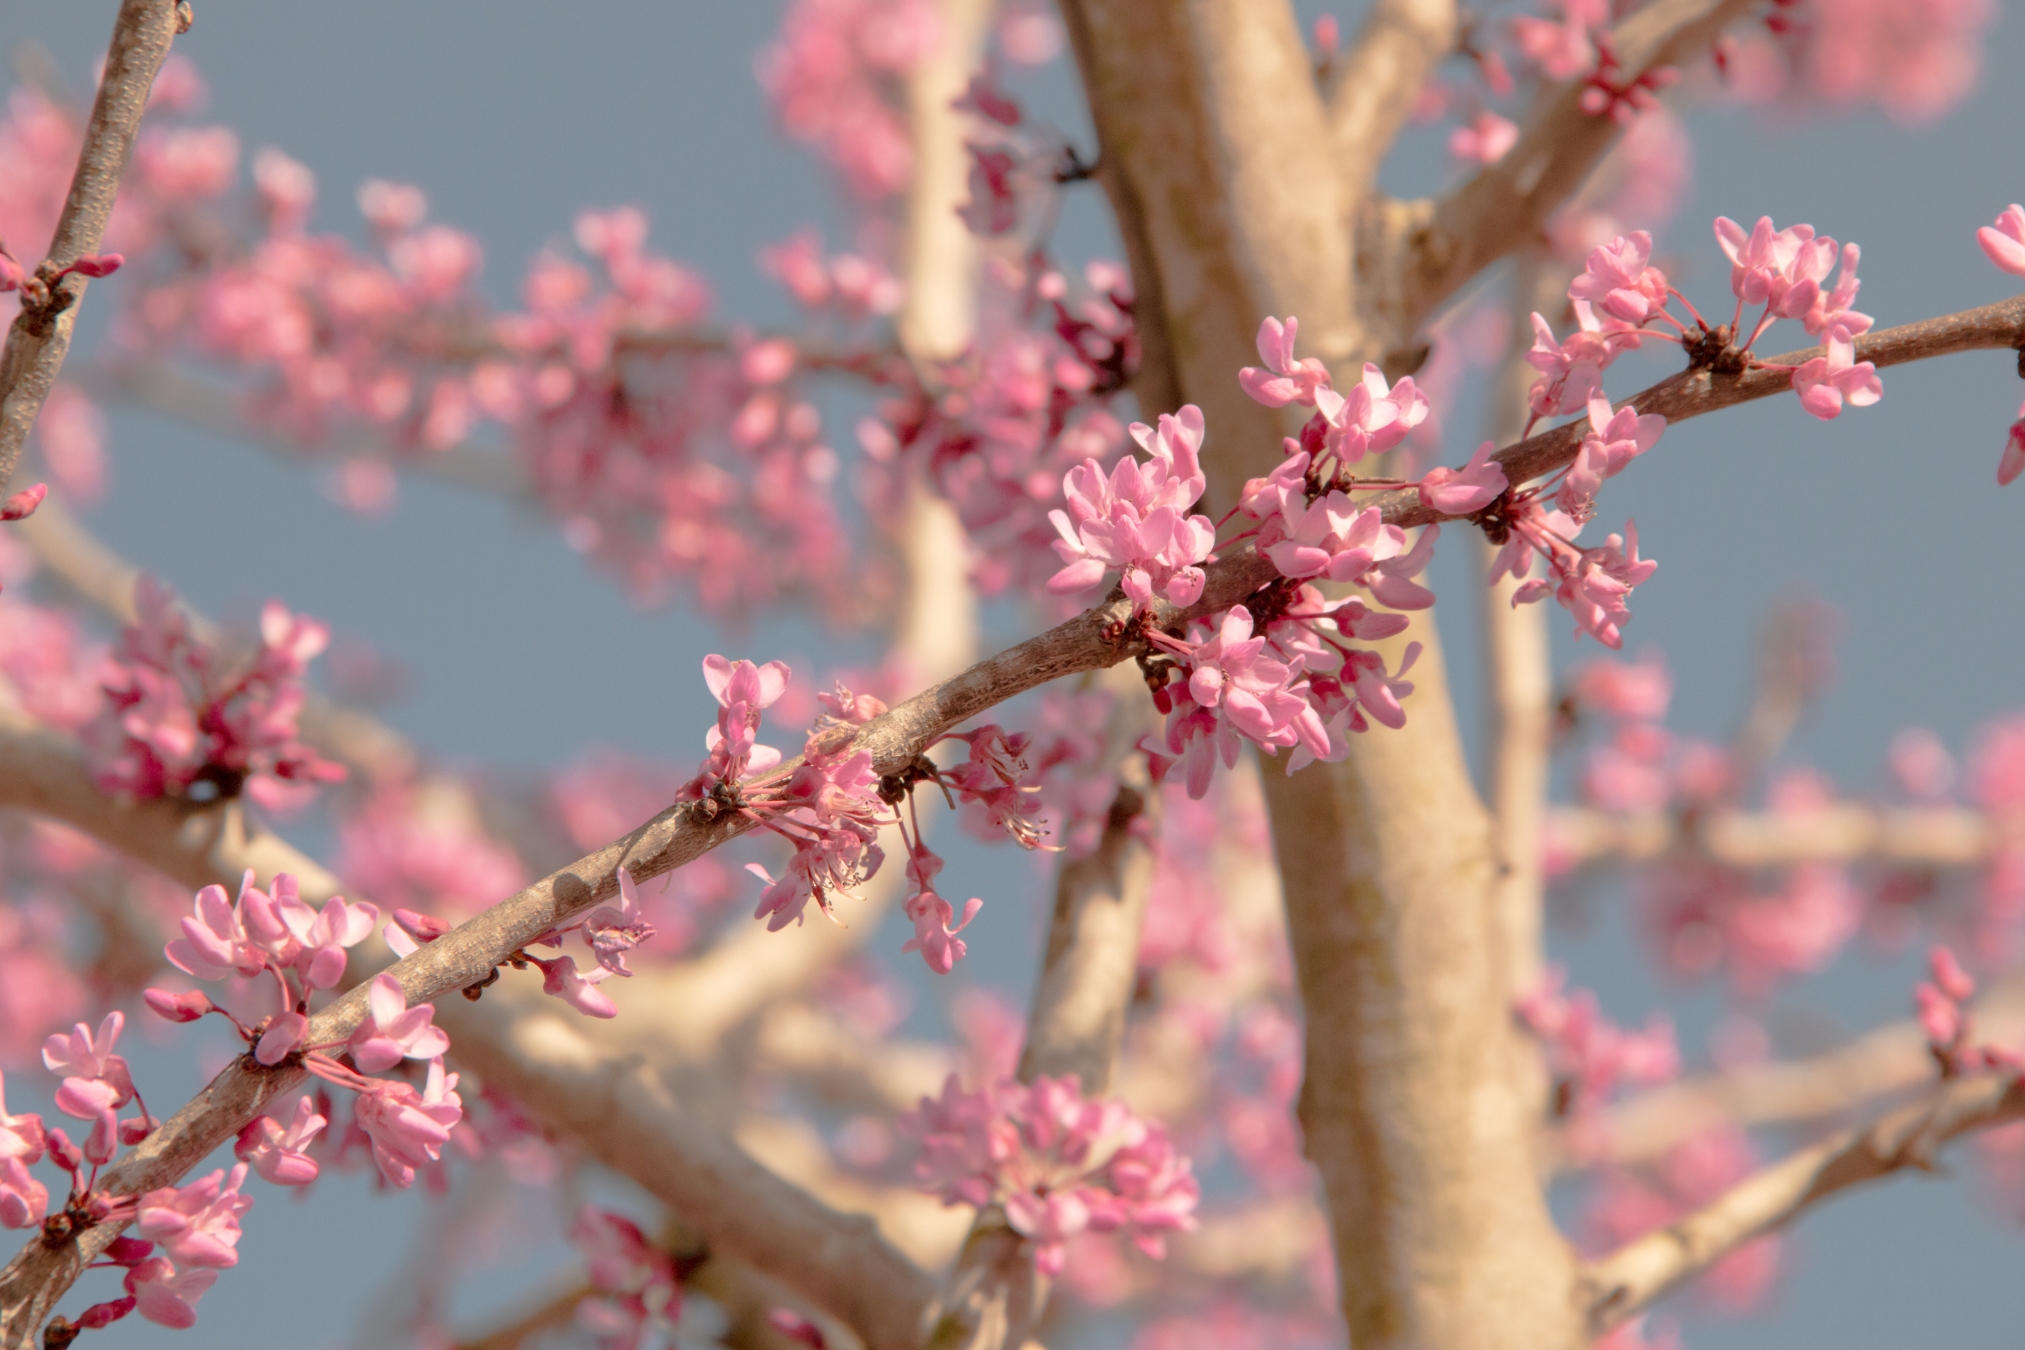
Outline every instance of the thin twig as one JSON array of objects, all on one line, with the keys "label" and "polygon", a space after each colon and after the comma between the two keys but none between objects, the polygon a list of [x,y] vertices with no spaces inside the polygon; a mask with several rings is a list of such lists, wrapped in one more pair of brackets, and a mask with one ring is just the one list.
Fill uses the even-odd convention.
[{"label": "thin twig", "polygon": [[1634,1315],[1666,1291],[1700,1273],[1747,1241],[1790,1224],[1821,1202],[1849,1188],[1909,1169],[1932,1171],[1938,1149],[1963,1134],[2025,1117],[2025,1090],[2015,1078],[1989,1075],[1940,1085],[1923,1101],[1794,1153],[1743,1180],[1710,1205],[1585,1266],[1582,1275],[1591,1331],[1600,1333]]},{"label": "thin twig", "polygon": [[[178,30],[178,0],[123,0],[109,45],[105,71],[86,130],[79,160],[48,254],[24,291],[24,304],[10,330],[0,361],[0,496],[17,467],[24,444],[63,363],[88,279],[75,272],[58,279],[64,268],[98,251],[156,74]],[[29,287],[39,287],[40,303],[30,301]]]}]

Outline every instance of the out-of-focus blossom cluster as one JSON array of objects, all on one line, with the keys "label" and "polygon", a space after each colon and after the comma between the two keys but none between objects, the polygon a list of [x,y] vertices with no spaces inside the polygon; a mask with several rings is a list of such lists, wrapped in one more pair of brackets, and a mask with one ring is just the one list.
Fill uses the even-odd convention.
[{"label": "out-of-focus blossom cluster", "polygon": [[952,1074],[939,1098],[923,1098],[919,1109],[902,1116],[902,1126],[923,1145],[915,1173],[923,1188],[949,1204],[1000,1205],[1011,1228],[1032,1242],[1037,1270],[1050,1275],[1060,1272],[1067,1240],[1085,1231],[1125,1231],[1148,1256],[1163,1256],[1167,1233],[1192,1229],[1199,1190],[1187,1159],[1177,1154],[1162,1127],[1139,1119],[1121,1103],[1084,1100],[1075,1076],[1023,1084],[1007,1080],[968,1093]]},{"label": "out-of-focus blossom cluster", "polygon": [[1606,1143],[1600,1114],[1621,1086],[1658,1084],[1678,1075],[1681,1064],[1670,1019],[1657,1013],[1649,1018],[1644,1032],[1630,1032],[1613,1024],[1602,1013],[1594,993],[1586,989],[1566,990],[1564,971],[1554,967],[1540,986],[1521,997],[1516,1006],[1521,1019],[1539,1040],[1553,1081],[1554,1114],[1562,1118],[1571,1151],[1577,1156],[1589,1155]]},{"label": "out-of-focus blossom cluster", "polygon": [[658,1338],[671,1335],[684,1310],[680,1277],[670,1254],[647,1239],[639,1227],[624,1216],[586,1204],[581,1208],[568,1234],[584,1257],[594,1292],[585,1296],[576,1309],[576,1324],[593,1335],[604,1350],[634,1350],[642,1345],[668,1343]]},{"label": "out-of-focus blossom cluster", "polygon": [[135,587],[136,623],[126,628],[102,675],[105,699],[96,719],[83,730],[91,776],[102,791],[139,797],[232,798],[244,791],[268,807],[296,806],[312,795],[317,784],[343,779],[344,768],[324,760],[298,738],[297,720],[306,696],[302,681],[309,662],[327,646],[328,628],[272,602],[261,613],[260,642],[247,661],[235,663],[193,636],[172,592],[144,574]]},{"label": "out-of-focus blossom cluster", "polygon": [[911,177],[913,152],[906,116],[905,75],[933,55],[944,40],[945,22],[933,0],[796,0],[788,8],[775,39],[759,55],[756,72],[783,129],[793,138],[812,144],[836,168],[851,191],[864,201],[888,198],[903,190]]}]

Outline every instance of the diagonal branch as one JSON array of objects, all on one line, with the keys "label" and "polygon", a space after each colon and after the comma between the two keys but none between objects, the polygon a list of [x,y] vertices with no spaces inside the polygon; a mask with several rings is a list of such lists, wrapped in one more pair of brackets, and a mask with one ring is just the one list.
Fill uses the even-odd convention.
[{"label": "diagonal branch", "polygon": [[1357,38],[1340,63],[1329,96],[1328,113],[1346,193],[1354,200],[1370,191],[1380,166],[1414,106],[1422,87],[1455,44],[1457,17],[1455,0],[1376,0]]},{"label": "diagonal branch", "polygon": [[1691,820],[1662,813],[1623,816],[1575,807],[1558,807],[1548,819],[1547,832],[1557,856],[1573,867],[1611,861],[1646,863],[1672,857],[1694,857],[1738,867],[1784,866],[1808,862],[1874,862],[1915,866],[1973,866],[2016,844],[2017,827],[1974,810],[1939,807],[1887,809],[1846,801],[1803,813],[1779,814],[1731,811]]},{"label": "diagonal branch", "polygon": [[[1586,83],[1578,80],[1554,90],[1510,152],[1432,206],[1431,215],[1415,223],[1404,306],[1404,331],[1413,331],[1431,312],[1492,263],[1538,240],[1548,217],[1580,187],[1621,130],[1611,116],[1590,114],[1579,105]],[[1626,81],[1660,67],[1683,64],[1705,52],[1729,23],[1757,8],[1757,0],[1657,0],[1628,17],[1607,37]]]},{"label": "diagonal branch", "polygon": [[1671,1288],[1701,1272],[1744,1243],[1791,1223],[1821,1202],[1849,1188],[1909,1169],[1931,1171],[1937,1150],[1962,1134],[2025,1118],[2025,1087],[2015,1078],[1990,1075],[1943,1084],[1925,1100],[1801,1150],[1745,1179],[1715,1202],[1588,1265],[1582,1270],[1590,1329],[1599,1334],[1633,1315]]},{"label": "diagonal branch", "polygon": [[80,258],[97,252],[157,73],[179,28],[179,0],[123,0],[110,42],[104,74],[86,129],[78,164],[47,257],[23,289],[23,304],[0,355],[0,495],[15,471],[26,439],[65,359],[87,279],[79,274],[57,275]]}]

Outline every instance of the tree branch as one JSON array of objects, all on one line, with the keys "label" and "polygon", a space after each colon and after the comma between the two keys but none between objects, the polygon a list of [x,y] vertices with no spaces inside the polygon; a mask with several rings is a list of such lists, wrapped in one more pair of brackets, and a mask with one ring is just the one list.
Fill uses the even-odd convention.
[{"label": "tree branch", "polygon": [[1962,1134],[2025,1117],[2025,1089],[2016,1078],[1988,1075],[1941,1085],[1923,1101],[1799,1151],[1745,1179],[1712,1204],[1585,1266],[1582,1273],[1589,1326],[1598,1334],[1635,1314],[1669,1289],[1694,1276],[1751,1239],[1789,1224],[1823,1201],[1847,1189],[1911,1168],[1930,1172],[1938,1149]]},{"label": "tree branch", "polygon": [[[1550,92],[1514,147],[1447,197],[1402,218],[1409,223],[1401,324],[1410,333],[1449,297],[1497,260],[1538,240],[1549,216],[1580,187],[1621,130],[1612,116],[1587,113],[1579,104],[1586,83],[1578,79]],[[1753,11],[1757,0],[1655,0],[1625,19],[1608,37],[1621,68],[1618,78],[1627,81],[1659,67],[1683,65],[1707,49],[1729,23]]]},{"label": "tree branch", "polygon": [[1346,193],[1355,199],[1371,191],[1378,170],[1432,73],[1455,46],[1457,20],[1455,0],[1376,0],[1356,40],[1339,64],[1330,94],[1328,113]]},{"label": "tree branch", "polygon": [[1698,857],[1738,867],[1784,866],[1807,862],[1868,861],[1931,866],[1968,866],[1981,863],[2013,842],[2017,830],[1979,812],[1958,808],[1883,809],[1858,803],[1840,803],[1803,813],[1779,814],[1733,811],[1691,821],[1660,813],[1622,816],[1569,806],[1555,809],[1548,818],[1547,834],[1557,855],[1574,866],[1610,861],[1645,863],[1676,856]]},{"label": "tree branch", "polygon": [[97,253],[154,79],[178,30],[178,0],[123,0],[109,45],[104,73],[86,130],[77,167],[47,256],[24,289],[22,310],[11,327],[0,360],[0,496],[17,467],[23,446],[66,356],[87,278],[75,272],[58,280],[58,273],[84,256]]},{"label": "tree branch", "polygon": [[[1564,1148],[1556,1149],[1554,1166],[1571,1167],[1601,1161],[1630,1165],[1656,1158],[1677,1144],[1715,1127],[1799,1124],[1830,1119],[1932,1082],[1935,1065],[1925,1034],[1913,1020],[1883,1025],[1839,1047],[1805,1059],[1764,1063],[1662,1085],[1626,1099],[1609,1110],[1599,1132],[1603,1151],[1575,1157]],[[2015,1045],[2025,1033],[2025,977],[2014,975],[1992,985],[1973,1005],[1979,1043]]]}]

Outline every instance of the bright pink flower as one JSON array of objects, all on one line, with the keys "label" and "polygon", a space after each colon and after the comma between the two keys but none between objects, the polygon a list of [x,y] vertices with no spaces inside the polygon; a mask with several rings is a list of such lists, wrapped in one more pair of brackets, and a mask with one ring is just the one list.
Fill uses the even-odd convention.
[{"label": "bright pink flower", "polygon": [[627,951],[652,938],[656,930],[643,914],[630,869],[622,866],[617,871],[620,887],[620,902],[618,906],[605,905],[592,910],[583,921],[584,934],[600,966],[619,976],[631,976],[624,959]]},{"label": "bright pink flower", "polygon": [[1607,398],[1598,391],[1587,400],[1591,432],[1585,436],[1555,498],[1560,509],[1579,519],[1584,517],[1603,481],[1617,474],[1636,457],[1656,444],[1667,425],[1664,417],[1652,414],[1640,415],[1629,406],[1614,412]]},{"label": "bright pink flower", "polygon": [[199,1181],[181,1187],[151,1190],[138,1198],[135,1228],[143,1237],[160,1245],[168,1256],[189,1266],[229,1268],[237,1263],[236,1244],[242,1234],[238,1217],[251,1207],[252,1199],[238,1191],[249,1170],[243,1161],[234,1166],[228,1179],[222,1168]]},{"label": "bright pink flower", "polygon": [[171,1261],[157,1256],[129,1269],[124,1282],[129,1293],[135,1297],[139,1314],[151,1322],[175,1329],[188,1329],[196,1322],[196,1304],[218,1278],[216,1269],[195,1269],[178,1272]]},{"label": "bright pink flower", "polygon": [[1992,262],[2001,269],[2016,275],[2025,276],[2025,207],[2013,202],[1998,216],[1993,227],[1980,227],[1977,232],[1978,242]]},{"label": "bright pink flower", "polygon": [[614,973],[609,969],[599,965],[588,972],[580,972],[573,957],[566,955],[551,959],[529,957],[542,970],[544,977],[543,992],[561,999],[586,1015],[602,1018],[611,1018],[617,1016],[618,1006],[596,986]]},{"label": "bright pink flower", "polygon": [[1611,318],[1637,327],[1666,307],[1670,289],[1664,273],[1650,265],[1652,240],[1649,232],[1640,230],[1597,247],[1589,255],[1585,272],[1574,280],[1569,289],[1570,298],[1588,302]]},{"label": "bright pink flower", "polygon": [[762,712],[785,693],[792,672],[784,662],[774,661],[761,668],[746,660],[732,662],[714,653],[705,658],[703,668],[706,685],[722,707],[716,725],[706,735],[706,746],[711,754],[699,776],[688,788],[692,795],[702,795],[706,779],[733,783],[749,774],[764,773],[781,763],[781,752],[755,743]]},{"label": "bright pink flower", "polygon": [[1766,304],[1787,317],[1799,317],[1812,307],[1819,279],[1834,265],[1835,241],[1825,236],[1817,239],[1811,225],[1799,224],[1782,231],[1776,230],[1770,217],[1765,215],[1748,235],[1736,221],[1718,216],[1714,229],[1720,246],[1732,262],[1732,290],[1746,305]]},{"label": "bright pink flower", "polygon": [[[1801,317],[1808,332],[1817,336],[1839,325],[1853,335],[1867,332],[1873,325],[1874,319],[1851,308],[1861,284],[1857,276],[1860,248],[1854,243],[1844,244],[1841,255],[1841,271],[1833,291],[1816,289],[1810,307]],[[1817,282],[1825,281],[1826,266],[1822,265],[1822,276],[1811,279]]]},{"label": "bright pink flower", "polygon": [[368,1016],[354,1032],[347,1046],[360,1073],[373,1074],[391,1068],[405,1058],[428,1060],[444,1055],[450,1046],[446,1033],[433,1025],[433,1006],[427,1002],[409,1009],[398,979],[390,973],[381,973],[371,982],[368,998]]},{"label": "bright pink flower", "polygon": [[955,937],[982,909],[982,899],[972,898],[966,904],[962,920],[951,925],[956,913],[952,905],[932,890],[923,889],[908,897],[903,906],[905,912],[915,925],[915,936],[903,945],[902,952],[919,951],[928,967],[939,974],[948,974],[967,951],[967,944]]},{"label": "bright pink flower", "polygon": [[1389,387],[1377,365],[1366,363],[1361,381],[1344,396],[1328,386],[1315,391],[1316,406],[1327,424],[1323,445],[1346,465],[1354,464],[1367,455],[1384,453],[1400,444],[1411,430],[1425,420],[1430,410],[1429,400],[1408,376]]},{"label": "bright pink flower", "polygon": [[1268,533],[1278,538],[1261,549],[1283,576],[1294,579],[1323,575],[1334,581],[1353,581],[1377,562],[1396,557],[1405,550],[1403,530],[1383,523],[1381,511],[1375,506],[1359,509],[1344,491],[1334,490],[1310,504],[1292,505]]},{"label": "bright pink flower", "polygon": [[219,980],[233,973],[251,977],[266,967],[266,956],[249,936],[242,920],[249,895],[255,892],[253,870],[248,868],[242,879],[239,904],[227,901],[223,888],[215,884],[204,887],[194,897],[195,914],[180,921],[186,937],[169,942],[164,953],[172,964],[201,980]]},{"label": "bright pink flower", "polygon": [[1496,443],[1485,441],[1461,470],[1439,467],[1429,471],[1417,486],[1422,503],[1446,514],[1463,515],[1477,511],[1497,500],[1509,489],[1509,483],[1501,465],[1490,459]]},{"label": "bright pink flower", "polygon": [[1532,386],[1528,399],[1532,410],[1537,416],[1554,416],[1582,409],[1591,395],[1601,388],[1602,374],[1620,351],[1636,345],[1637,339],[1625,334],[1604,334],[1596,325],[1593,314],[1578,310],[1578,317],[1588,320],[1563,342],[1557,341],[1547,320],[1536,312],[1532,316],[1536,342],[1526,355],[1527,362],[1543,373],[1543,378]]},{"label": "bright pink flower", "polygon": [[1316,391],[1329,386],[1330,375],[1317,359],[1308,358],[1297,361],[1293,355],[1298,327],[1298,319],[1291,316],[1283,323],[1272,316],[1263,320],[1257,336],[1257,348],[1265,368],[1245,367],[1239,373],[1240,386],[1254,400],[1269,407],[1281,407],[1291,403],[1314,407]]},{"label": "bright pink flower", "polygon": [[42,1047],[43,1062],[51,1072],[66,1076],[54,1099],[59,1109],[78,1119],[93,1120],[103,1111],[125,1104],[133,1098],[134,1090],[126,1059],[112,1052],[124,1025],[124,1014],[116,1010],[106,1015],[95,1036],[85,1024],[77,1023],[68,1035],[51,1035]]},{"label": "bright pink flower", "polygon": [[1807,412],[1823,420],[1831,420],[1839,416],[1845,402],[1854,407],[1870,406],[1881,399],[1882,387],[1872,362],[1855,362],[1853,340],[1848,330],[1838,326],[1828,330],[1825,356],[1812,358],[1793,371],[1792,384]]},{"label": "bright pink flower", "polygon": [[1195,405],[1185,405],[1177,415],[1160,415],[1158,429],[1135,423],[1130,432],[1151,457],[1143,463],[1128,456],[1120,460],[1107,479],[1094,458],[1071,470],[1063,481],[1068,507],[1048,513],[1060,537],[1053,546],[1065,566],[1046,584],[1052,594],[1069,595],[1095,587],[1114,568],[1122,571],[1121,586],[1139,611],[1146,608],[1156,594],[1179,606],[1193,604],[1206,580],[1200,566],[1214,548],[1215,526],[1206,516],[1183,514],[1198,500],[1207,481],[1197,458],[1205,430],[1201,412]]},{"label": "bright pink flower", "polygon": [[308,1017],[299,1011],[289,1010],[274,1017],[255,1043],[253,1054],[257,1062],[268,1067],[274,1067],[304,1044],[308,1027]]},{"label": "bright pink flower", "polygon": [[2018,416],[2010,428],[1997,471],[1997,480],[2000,486],[2011,484],[2025,469],[2025,404],[2021,404]]},{"label": "bright pink flower", "polygon": [[1267,639],[1254,635],[1251,612],[1240,604],[1225,613],[1214,635],[1204,635],[1198,627],[1187,694],[1197,707],[1216,710],[1219,719],[1250,740],[1268,749],[1305,743],[1313,754],[1325,754],[1330,746],[1319,717],[1303,697],[1288,687],[1294,672],[1286,664],[1263,655]]},{"label": "bright pink flower", "polygon": [[309,1146],[328,1123],[325,1117],[316,1112],[311,1098],[305,1094],[299,1099],[291,1121],[285,1129],[273,1116],[263,1114],[254,1118],[239,1133],[234,1151],[237,1158],[270,1183],[287,1186],[305,1186],[318,1178],[319,1163],[306,1153]]},{"label": "bright pink flower", "polygon": [[39,1225],[46,1215],[49,1198],[47,1188],[28,1171],[27,1163],[19,1156],[0,1157],[0,1226],[16,1229]]},{"label": "bright pink flower", "polygon": [[453,1128],[462,1117],[461,1099],[455,1091],[458,1075],[446,1075],[441,1060],[432,1060],[424,1092],[418,1093],[406,1083],[374,1078],[371,1088],[359,1094],[355,1107],[356,1123],[370,1138],[375,1162],[388,1183],[404,1189],[412,1184],[416,1167],[437,1159]]},{"label": "bright pink flower", "polygon": [[1147,1255],[1161,1256],[1165,1233],[1192,1229],[1199,1190],[1187,1159],[1177,1154],[1162,1127],[1139,1119],[1120,1103],[1085,1101],[1075,1077],[1037,1079],[1029,1086],[1006,1080],[973,1093],[963,1091],[952,1074],[939,1099],[923,1098],[919,1109],[902,1115],[901,1127],[922,1142],[922,1153],[915,1170],[922,1188],[941,1195],[946,1204],[1002,1204],[1012,1227],[1033,1242],[1036,1270],[1051,1275],[1061,1271],[1066,1241],[1080,1233],[1125,1230]]}]

